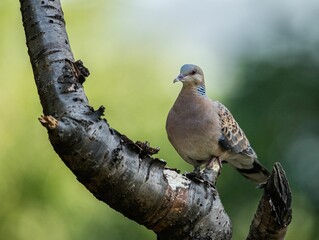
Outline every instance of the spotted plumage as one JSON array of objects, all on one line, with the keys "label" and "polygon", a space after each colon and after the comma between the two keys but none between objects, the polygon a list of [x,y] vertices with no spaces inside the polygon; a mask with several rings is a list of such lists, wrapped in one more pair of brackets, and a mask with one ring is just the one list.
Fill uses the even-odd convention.
[{"label": "spotted plumage", "polygon": [[217,101],[213,101],[206,96],[204,76],[202,71],[198,66],[187,64],[181,67],[180,73],[174,82],[183,82],[182,89],[168,115],[166,125],[167,134],[170,141],[176,150],[183,159],[194,166],[197,172],[200,167],[209,163],[211,159],[216,157],[233,165],[242,174],[249,179],[257,183],[263,183],[267,180],[269,173],[259,162],[256,154],[244,133],[230,112],[224,105]]},{"label": "spotted plumage", "polygon": [[247,155],[247,156],[256,157],[255,153],[250,146],[250,144],[243,131],[235,120],[230,112],[225,106],[218,102],[217,101],[218,110],[218,114],[220,122],[221,130],[222,134],[222,138],[220,139],[220,143],[226,150],[230,150],[235,153],[241,153]]}]

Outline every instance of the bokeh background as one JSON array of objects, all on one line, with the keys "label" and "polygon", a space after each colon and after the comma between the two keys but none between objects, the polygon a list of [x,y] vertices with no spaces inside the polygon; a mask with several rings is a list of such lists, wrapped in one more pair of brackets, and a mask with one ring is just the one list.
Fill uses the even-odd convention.
[{"label": "bokeh background", "polygon": [[[265,2],[250,0],[206,0],[198,2],[187,0],[138,0],[134,1],[114,0],[62,0],[71,45],[76,59],[82,59],[91,72],[84,87],[91,104],[96,108],[103,104],[106,108],[106,116],[111,126],[135,140],[148,140],[152,145],[162,147],[158,157],[167,160],[169,166],[190,172],[191,167],[182,161],[167,140],[164,126],[167,113],[182,86],[171,84],[183,63],[193,63],[202,67],[206,76],[208,94],[228,106],[248,136],[261,161],[270,169],[276,160],[281,162],[288,176],[293,194],[293,218],[286,239],[317,239],[319,224],[319,53],[319,2],[315,0],[270,0]],[[97,200],[79,183],[54,152],[48,140],[46,131],[37,120],[42,112],[27,53],[18,1],[0,0],[0,203],[0,239],[13,240],[45,239],[49,240],[94,239],[155,239],[156,235]],[[218,181],[218,188],[227,212],[233,221],[233,240],[245,239],[262,192],[226,164]]]}]

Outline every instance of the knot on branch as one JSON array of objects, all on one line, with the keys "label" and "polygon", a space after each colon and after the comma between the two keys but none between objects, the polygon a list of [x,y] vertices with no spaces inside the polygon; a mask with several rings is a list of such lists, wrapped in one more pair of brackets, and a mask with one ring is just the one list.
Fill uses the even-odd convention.
[{"label": "knot on branch", "polygon": [[94,108],[90,106],[87,107],[90,109],[90,112],[86,113],[88,114],[86,115],[95,116],[93,117],[100,120],[103,115],[104,117],[105,108],[102,104],[97,110],[94,110]]},{"label": "knot on branch", "polygon": [[151,147],[149,142],[148,141],[142,142],[140,141],[136,141],[135,144],[139,149],[139,155],[142,157],[146,156],[150,156],[158,153],[160,149],[159,147],[154,147],[156,148]]},{"label": "knot on branch", "polygon": [[121,136],[121,142],[122,144],[127,146],[128,147],[132,150],[138,153],[140,158],[143,158],[147,156],[151,156],[158,153],[160,149],[159,147],[154,148],[150,146],[150,143],[146,141],[145,142],[137,141],[135,143],[130,139],[126,136],[122,134],[120,134]]},{"label": "knot on branch", "polygon": [[79,82],[81,84],[83,84],[85,82],[86,76],[87,78],[90,74],[89,69],[84,66],[82,61],[80,60],[78,60],[73,63],[71,61],[74,73],[74,74],[76,78]]},{"label": "knot on branch", "polygon": [[46,116],[45,115],[41,115],[40,119],[39,117],[38,119],[42,125],[48,129],[52,130],[56,128],[58,125],[58,120],[54,118],[54,117],[50,115]]},{"label": "knot on branch", "polygon": [[84,66],[82,61],[78,60],[74,62],[68,59],[65,59],[65,64],[62,70],[63,74],[58,78],[58,82],[66,85],[65,86],[62,90],[62,93],[65,93],[74,92],[79,88],[78,83],[82,85],[85,81],[86,77],[88,77],[90,73],[88,69]]}]

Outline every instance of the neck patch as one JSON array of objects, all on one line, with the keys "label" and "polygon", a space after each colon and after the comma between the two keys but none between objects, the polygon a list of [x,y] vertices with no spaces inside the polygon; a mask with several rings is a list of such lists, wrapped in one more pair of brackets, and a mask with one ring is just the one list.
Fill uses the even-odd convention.
[{"label": "neck patch", "polygon": [[199,85],[197,88],[197,93],[202,96],[205,96],[206,94],[205,86],[203,85]]}]

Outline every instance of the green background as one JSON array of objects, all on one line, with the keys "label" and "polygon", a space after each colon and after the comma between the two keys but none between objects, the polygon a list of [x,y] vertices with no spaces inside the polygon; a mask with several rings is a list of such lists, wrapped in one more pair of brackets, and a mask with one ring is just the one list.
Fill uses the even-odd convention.
[{"label": "green background", "polygon": [[[319,36],[318,18],[319,6],[315,1],[304,1],[301,6],[295,1],[256,3],[252,1],[203,1],[200,5],[191,1],[112,1],[64,0],[62,4],[71,45],[76,59],[81,59],[91,71],[91,75],[83,85],[92,106],[96,108],[103,104],[106,108],[106,117],[111,126],[134,140],[148,141],[162,149],[157,156],[168,161],[168,166],[187,171],[193,169],[181,160],[167,140],[164,126],[167,114],[181,86],[171,84],[183,63],[194,63],[200,65],[205,73],[209,96],[226,104],[248,136],[261,161],[270,169],[276,160],[281,162],[287,174],[293,194],[293,219],[285,239],[316,239],[319,223],[319,182],[318,178],[319,168],[319,62],[318,58]],[[1,0],[0,6],[0,238],[11,240],[34,239],[57,239],[61,240],[78,239],[156,239],[155,234],[126,218],[98,200],[81,185],[54,152],[48,140],[46,131],[37,120],[42,112],[27,52],[18,1]],[[224,205],[233,223],[233,240],[245,239],[262,191],[257,189],[229,166],[225,164],[217,185]]]}]

